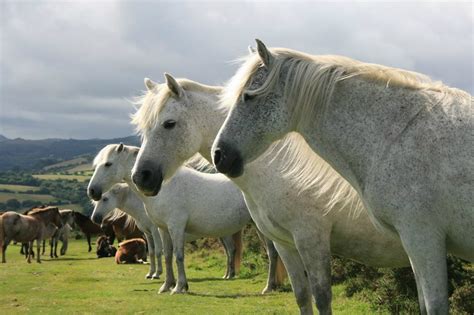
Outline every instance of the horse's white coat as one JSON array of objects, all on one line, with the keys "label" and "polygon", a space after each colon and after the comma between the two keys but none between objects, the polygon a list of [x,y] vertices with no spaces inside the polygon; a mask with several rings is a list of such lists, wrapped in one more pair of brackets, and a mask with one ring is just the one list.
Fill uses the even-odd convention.
[{"label": "horse's white coat", "polygon": [[[312,313],[310,290],[312,289],[322,313],[330,312],[330,252],[374,266],[396,267],[409,265],[408,259],[398,239],[379,233],[371,223],[365,210],[352,213],[362,207],[357,193],[329,166],[314,153],[305,161],[317,169],[318,181],[309,189],[299,191],[293,188],[299,184],[289,176],[282,176],[286,167],[286,150],[305,150],[301,147],[288,149],[287,141],[290,145],[297,135],[291,135],[286,141],[275,145],[268,153],[247,166],[242,177],[232,179],[243,192],[252,217],[261,231],[275,242],[288,270],[301,312]],[[181,88],[185,96],[181,99],[169,98],[162,103],[155,102],[142,104],[146,107],[152,104],[155,110],[159,109],[159,114],[147,112],[147,117],[151,116],[158,120],[154,124],[151,120],[146,124],[138,124],[139,128],[149,126],[146,130],[147,146],[142,147],[143,154],[153,158],[158,167],[169,177],[173,175],[175,165],[181,163],[198,152],[210,161],[210,149],[218,130],[224,121],[225,115],[217,102],[221,89],[216,87],[206,90],[197,83],[179,80],[177,82],[186,82]],[[178,123],[172,131],[160,129],[162,122],[170,119]],[[152,101],[152,91],[144,100]],[[307,270],[311,288],[303,271]],[[134,116],[139,119],[140,114]]]},{"label": "horse's white coat", "polygon": [[[186,291],[188,286],[184,268],[184,243],[203,237],[220,237],[227,252],[228,260],[232,260],[235,254],[235,249],[232,235],[239,232],[251,219],[242,195],[234,185],[224,175],[202,173],[190,168],[182,167],[162,188],[158,196],[154,197],[146,197],[137,191],[131,180],[131,171],[136,159],[139,148],[125,145],[121,150],[116,150],[122,145],[110,145],[102,149],[95,160],[96,169],[88,187],[101,187],[103,192],[109,190],[112,186],[124,179],[130,188],[126,198],[135,198],[134,205],[137,197],[141,200],[150,219],[159,229],[162,238],[166,265],[166,280],[159,292],[164,292],[170,289],[175,283],[172,267],[172,255],[174,251],[178,268],[178,281],[171,293],[180,293]],[[234,275],[234,270],[227,270],[226,274],[228,278]],[[107,162],[112,162],[110,166],[105,167]],[[227,263],[229,269],[233,264]]]},{"label": "horse's white coat", "polygon": [[[241,69],[227,92],[232,108],[214,144],[216,148],[225,143],[240,157],[242,165],[254,160],[274,142],[293,130],[300,133],[312,149],[332,165],[357,190],[375,224],[386,231],[399,236],[410,258],[417,282],[421,311],[436,314],[448,313],[446,258],[447,251],[470,261],[474,261],[474,148],[472,144],[473,114],[473,99],[468,93],[431,82],[424,76],[382,66],[366,64],[340,57],[323,58],[283,49],[268,50],[258,41],[258,56],[251,56]],[[295,152],[292,163],[296,165],[307,158],[307,152]],[[299,179],[308,179],[302,174]]]}]

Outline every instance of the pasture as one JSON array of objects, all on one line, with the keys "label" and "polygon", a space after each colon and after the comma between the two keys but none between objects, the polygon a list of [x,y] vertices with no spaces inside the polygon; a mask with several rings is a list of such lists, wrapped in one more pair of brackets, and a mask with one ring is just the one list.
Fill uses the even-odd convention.
[{"label": "pasture", "polygon": [[0,184],[0,189],[4,190],[8,190],[16,192],[37,191],[41,189],[40,188],[35,186],[22,185],[6,184]]},{"label": "pasture", "polygon": [[32,176],[37,179],[46,180],[56,180],[60,179],[67,180],[76,180],[80,182],[85,182],[89,180],[91,176],[83,175],[63,174],[36,174]]},{"label": "pasture", "polygon": [[[112,258],[97,259],[94,252],[88,253],[85,240],[71,240],[67,255],[54,260],[44,257],[42,264],[27,264],[19,252],[19,246],[10,245],[7,251],[7,264],[0,264],[0,314],[39,313],[121,313],[208,314],[298,314],[298,309],[292,292],[278,292],[263,296],[259,294],[264,286],[266,276],[261,267],[251,271],[245,263],[245,254],[241,272],[243,276],[233,280],[221,280],[225,266],[224,254],[217,250],[204,249],[194,252],[187,248],[186,264],[190,289],[189,293],[180,295],[156,294],[163,280],[144,280],[148,265],[116,265]],[[333,286],[333,314],[367,314],[372,312],[368,304],[356,298],[347,299],[344,295],[344,285]]]},{"label": "pasture", "polygon": [[56,198],[50,195],[46,194],[34,194],[16,193],[12,193],[0,192],[0,202],[5,202],[8,200],[12,199],[16,199],[21,202],[27,200],[36,200],[45,203],[51,202],[56,200]]}]

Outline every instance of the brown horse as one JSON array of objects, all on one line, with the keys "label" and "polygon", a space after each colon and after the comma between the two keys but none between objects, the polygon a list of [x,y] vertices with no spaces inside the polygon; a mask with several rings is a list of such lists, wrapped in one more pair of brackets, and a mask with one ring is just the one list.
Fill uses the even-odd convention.
[{"label": "brown horse", "polygon": [[124,212],[119,210],[115,210],[112,214],[107,217],[103,219],[101,226],[103,229],[107,227],[111,226],[118,241],[126,240],[134,238],[144,238],[144,233],[140,230],[138,228],[134,219],[130,216]]},{"label": "brown horse", "polygon": [[133,239],[127,240],[119,244],[119,248],[115,256],[115,260],[117,264],[132,263],[140,263],[146,260],[147,255],[146,252],[146,242],[141,238],[137,238]]},{"label": "brown horse", "polygon": [[112,257],[116,255],[117,249],[113,246],[111,245],[108,237],[104,235],[101,235],[97,240],[97,248],[96,253],[98,258],[108,257]]},{"label": "brown horse", "polygon": [[[54,224],[57,228],[63,227],[58,207],[46,207],[48,208],[34,209],[28,215],[24,215],[11,211],[4,213],[0,218],[0,247],[2,251],[2,263],[6,263],[5,255],[6,249],[11,240],[24,243],[25,242],[29,242],[29,248],[32,248],[34,240],[37,240],[37,262],[41,264],[40,253],[41,241],[44,239],[47,232],[47,227],[50,223]],[[28,255],[27,260],[29,264],[31,261],[31,251],[27,250]]]},{"label": "brown horse", "polygon": [[88,249],[89,253],[92,249],[91,244],[91,236],[96,235],[104,235],[108,236],[111,244],[113,244],[114,238],[115,240],[115,235],[112,226],[104,228],[98,225],[91,221],[89,217],[81,213],[74,211],[74,222],[85,235],[87,239],[88,245]]}]

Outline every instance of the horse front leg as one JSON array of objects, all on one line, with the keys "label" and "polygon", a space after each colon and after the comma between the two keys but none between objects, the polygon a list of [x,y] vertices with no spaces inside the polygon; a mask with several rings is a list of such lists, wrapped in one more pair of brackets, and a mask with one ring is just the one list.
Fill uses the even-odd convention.
[{"label": "horse front leg", "polygon": [[[423,224],[405,224],[395,228],[400,236],[403,246],[409,257],[412,268],[414,272],[417,286],[418,294],[423,294],[423,299],[419,298],[420,304],[420,312],[430,314],[448,314],[449,309],[448,296],[447,257],[445,235],[441,233],[435,228],[425,223]],[[412,219],[412,223],[417,221]]]},{"label": "horse front leg", "polygon": [[146,279],[152,279],[153,276],[156,270],[156,266],[155,255],[154,245],[153,238],[150,232],[146,232],[145,235],[146,241],[147,239],[148,249],[148,253],[150,257],[150,268],[148,274],[146,275]]},{"label": "horse front leg", "polygon": [[271,240],[267,238],[257,229],[260,238],[265,244],[266,249],[269,263],[268,270],[267,282],[266,287],[262,290],[262,294],[266,294],[271,292],[275,290],[282,283],[277,283],[277,271],[278,253],[275,248],[274,244]]},{"label": "horse front leg", "polygon": [[314,296],[318,310],[321,315],[328,314],[326,315],[332,314],[331,304],[332,300],[331,277],[331,264],[330,237],[330,231],[322,231],[315,236],[314,232],[295,236],[295,244],[303,263],[308,276],[313,296]]},{"label": "horse front leg", "polygon": [[91,236],[92,235],[88,234],[85,236],[87,237],[88,247],[88,252],[91,252],[92,249],[91,244]]},{"label": "horse front leg", "polygon": [[189,289],[188,285],[185,271],[184,256],[184,251],[185,235],[184,226],[175,225],[175,226],[171,225],[170,230],[170,235],[172,240],[173,246],[173,250],[175,255],[177,267],[178,276],[178,280],[176,285],[172,290],[171,294],[184,293]]},{"label": "horse front leg", "polygon": [[154,249],[156,257],[157,264],[157,268],[156,273],[151,277],[154,279],[159,279],[159,277],[162,273],[163,272],[162,261],[162,254],[163,248],[162,241],[160,235],[160,234],[157,228],[152,228],[152,231],[151,231],[153,239],[154,245]]},{"label": "horse front leg", "polygon": [[1,247],[2,255],[2,263],[6,263],[6,251],[7,247],[9,244],[10,240],[6,238],[3,241],[3,243]]},{"label": "horse front leg", "polygon": [[300,312],[300,314],[309,315],[313,314],[313,310],[311,298],[311,292],[303,263],[297,250],[292,248],[275,243],[274,245],[280,256],[287,270],[293,290]]},{"label": "horse front leg", "polygon": [[168,291],[175,286],[176,282],[174,275],[173,268],[173,244],[169,232],[160,228],[159,231],[161,237],[165,259],[165,263],[166,273],[165,281],[157,293],[162,293]]}]

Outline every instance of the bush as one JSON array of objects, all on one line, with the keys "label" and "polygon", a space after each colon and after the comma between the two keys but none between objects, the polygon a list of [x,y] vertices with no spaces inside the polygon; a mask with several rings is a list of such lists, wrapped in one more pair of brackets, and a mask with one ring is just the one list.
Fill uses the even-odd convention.
[{"label": "bush", "polygon": [[6,208],[10,210],[17,210],[21,207],[21,203],[16,199],[10,199],[6,201]]}]

